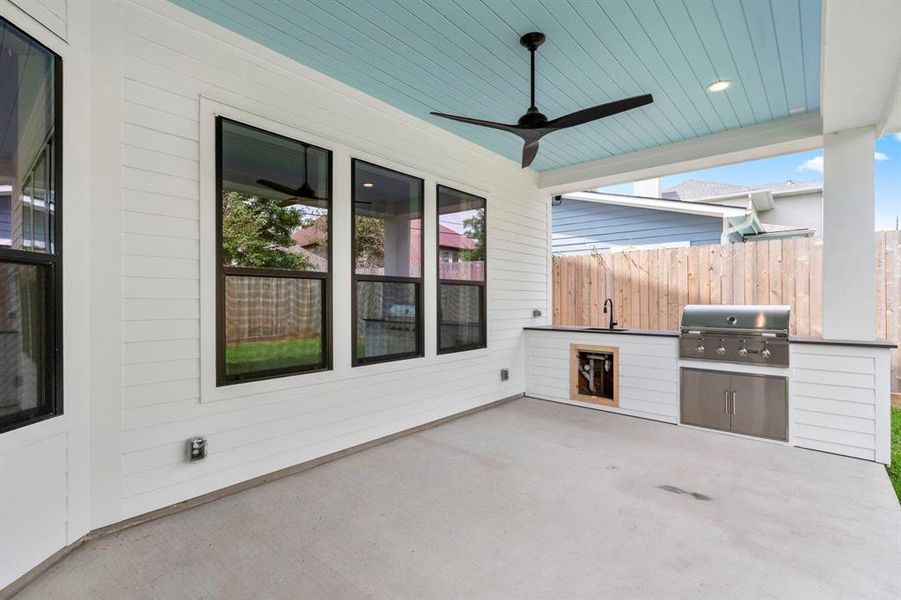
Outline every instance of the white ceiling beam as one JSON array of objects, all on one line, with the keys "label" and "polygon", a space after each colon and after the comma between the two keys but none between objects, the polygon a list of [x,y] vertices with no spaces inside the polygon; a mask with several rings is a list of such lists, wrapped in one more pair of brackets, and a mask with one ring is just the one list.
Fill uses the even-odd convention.
[{"label": "white ceiling beam", "polygon": [[901,100],[898,95],[901,73],[901,2],[894,0],[824,0],[823,15],[823,54],[821,70],[821,110],[824,132],[828,133],[865,127],[876,127],[878,136],[892,127],[895,119],[901,120]]},{"label": "white ceiling beam", "polygon": [[819,114],[809,114],[741,128],[616,156],[539,173],[539,189],[553,195],[562,194],[679,173],[818,148],[822,146],[822,124]]}]

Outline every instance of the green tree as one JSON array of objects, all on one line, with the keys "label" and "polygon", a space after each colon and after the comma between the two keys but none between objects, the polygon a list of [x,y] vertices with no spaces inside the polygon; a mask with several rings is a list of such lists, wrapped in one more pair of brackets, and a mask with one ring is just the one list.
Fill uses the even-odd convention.
[{"label": "green tree", "polygon": [[356,216],[355,231],[356,261],[357,266],[363,268],[375,268],[384,266],[385,228],[384,220],[372,217]]},{"label": "green tree", "polygon": [[477,210],[475,215],[464,220],[464,235],[468,238],[473,239],[476,243],[475,248],[462,250],[461,255],[464,261],[485,261],[485,208]]},{"label": "green tree", "polygon": [[289,251],[295,244],[290,234],[300,226],[302,217],[301,213],[290,208],[282,207],[273,199],[250,196],[233,191],[223,193],[223,205],[222,224],[223,240],[222,245],[225,263],[229,266],[292,269],[310,269],[313,265],[304,257]]}]

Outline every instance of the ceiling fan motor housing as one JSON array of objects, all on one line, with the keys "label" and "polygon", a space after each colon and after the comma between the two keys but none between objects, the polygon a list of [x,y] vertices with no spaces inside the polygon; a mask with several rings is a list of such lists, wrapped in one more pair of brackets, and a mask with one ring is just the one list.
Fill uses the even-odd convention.
[{"label": "ceiling fan motor housing", "polygon": [[531,32],[521,36],[520,41],[521,44],[530,51],[534,51],[543,44],[546,39],[545,35],[540,32]]}]

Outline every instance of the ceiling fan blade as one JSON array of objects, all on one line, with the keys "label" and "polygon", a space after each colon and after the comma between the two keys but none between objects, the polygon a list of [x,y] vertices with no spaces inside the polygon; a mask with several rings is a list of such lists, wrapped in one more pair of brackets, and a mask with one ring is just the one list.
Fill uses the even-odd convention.
[{"label": "ceiling fan blade", "polygon": [[616,101],[577,111],[550,121],[549,121],[546,128],[557,129],[561,129],[576,126],[646,105],[653,102],[653,98],[651,94],[646,94]]},{"label": "ceiling fan blade", "polygon": [[539,138],[532,141],[526,141],[523,148],[522,163],[522,169],[530,166],[537,154],[539,147]]},{"label": "ceiling fan blade", "polygon": [[293,196],[298,193],[298,189],[292,188],[289,186],[280,183],[265,179],[257,179],[256,183],[263,186],[279,192]]},{"label": "ceiling fan blade", "polygon": [[435,112],[430,112],[430,114],[436,116],[468,124],[492,128],[517,134],[518,136],[517,126],[513,125],[478,119]]},{"label": "ceiling fan blade", "polygon": [[269,180],[259,178],[256,182],[260,185],[291,196],[290,198],[278,201],[277,204],[281,207],[286,207],[298,204],[304,204],[303,200],[325,201],[329,198],[322,198],[317,196],[312,188],[305,182],[301,188],[295,189],[283,184]]}]

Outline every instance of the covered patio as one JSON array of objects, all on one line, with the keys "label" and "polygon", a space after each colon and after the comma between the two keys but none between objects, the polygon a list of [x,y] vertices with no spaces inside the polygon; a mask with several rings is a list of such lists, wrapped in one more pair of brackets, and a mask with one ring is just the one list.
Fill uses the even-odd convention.
[{"label": "covered patio", "polygon": [[[889,365],[895,346],[875,333],[874,142],[901,129],[901,2],[834,0],[707,1],[595,0],[303,0],[0,0],[0,598],[460,598],[734,597],[896,599],[901,589],[901,513],[884,469],[891,462]],[[822,147],[824,165],[821,310],[822,336],[789,336],[787,307],[755,299],[718,316],[727,334],[615,328],[614,309],[635,297],[595,298],[605,328],[554,328],[551,206],[555,196]],[[720,383],[702,388],[701,370]]]},{"label": "covered patio", "polygon": [[700,597],[891,598],[898,590],[901,511],[880,465],[816,452],[798,450],[525,398],[521,398],[169,517],[88,542],[16,597],[26,599],[286,598],[696,598]]}]

